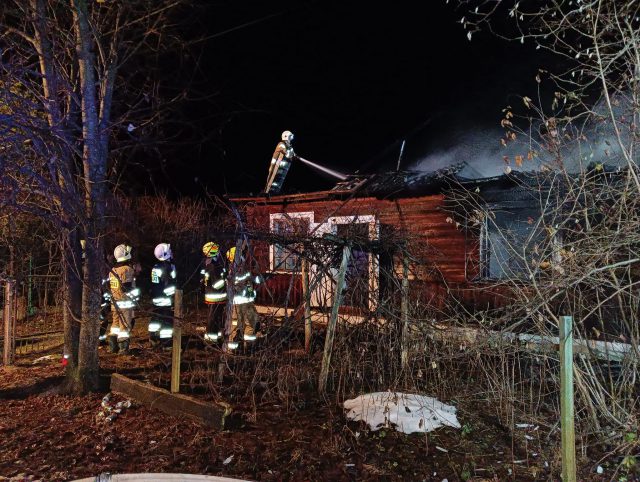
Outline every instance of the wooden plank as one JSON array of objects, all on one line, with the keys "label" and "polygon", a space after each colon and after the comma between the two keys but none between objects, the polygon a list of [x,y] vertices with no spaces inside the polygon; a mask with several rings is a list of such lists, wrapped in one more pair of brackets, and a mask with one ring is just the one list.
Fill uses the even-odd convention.
[{"label": "wooden plank", "polygon": [[184,417],[207,426],[222,430],[232,412],[231,406],[224,404],[215,404],[198,400],[181,394],[173,394],[165,390],[146,383],[131,379],[123,375],[114,373],[111,378],[111,390],[138,401],[147,407],[179,418]]},{"label": "wooden plank", "polygon": [[561,316],[559,329],[560,345],[560,380],[561,430],[562,458],[562,480],[565,482],[576,482],[576,476],[574,410],[573,364],[573,325],[571,316]]},{"label": "wooden plank", "polygon": [[176,290],[174,300],[175,304],[174,311],[173,329],[172,350],[171,383],[171,393],[179,393],[180,379],[181,353],[181,337],[182,303],[182,290]]},{"label": "wooden plank", "polygon": [[[480,346],[484,344],[495,345],[516,343],[513,350],[522,350],[532,353],[557,354],[561,343],[557,337],[524,333],[502,332],[469,326],[465,327],[441,324],[443,325],[436,325],[434,330],[430,333],[430,337],[439,342],[468,343],[473,346]],[[572,339],[572,353],[583,355],[591,358],[616,362],[622,362],[629,353],[634,353],[635,348],[630,344],[606,342],[596,340]],[[411,335],[422,337],[417,331]]]}]

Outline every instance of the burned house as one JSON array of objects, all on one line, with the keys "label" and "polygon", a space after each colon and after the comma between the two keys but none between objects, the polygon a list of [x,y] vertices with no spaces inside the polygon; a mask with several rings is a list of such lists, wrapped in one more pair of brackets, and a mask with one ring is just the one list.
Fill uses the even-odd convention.
[{"label": "burned house", "polygon": [[[397,294],[399,283],[406,273],[413,299],[418,299],[435,309],[442,309],[452,298],[472,309],[504,305],[505,291],[495,287],[501,278],[519,276],[526,267],[522,260],[512,259],[506,246],[505,232],[520,238],[530,238],[535,225],[530,220],[538,218],[536,204],[525,176],[505,175],[486,179],[470,180],[458,177],[454,168],[430,173],[399,171],[369,175],[354,175],[325,191],[269,196],[233,197],[232,201],[241,209],[248,231],[257,234],[253,249],[259,272],[268,273],[266,285],[259,291],[258,304],[276,307],[298,307],[302,302],[303,273],[307,268],[311,281],[311,305],[316,308],[331,307],[332,287],[340,260],[340,242],[348,242],[351,247],[343,309],[354,309],[361,313],[373,313]],[[475,201],[463,197],[461,193],[477,193]],[[487,209],[494,213],[489,219],[478,214]]]}]

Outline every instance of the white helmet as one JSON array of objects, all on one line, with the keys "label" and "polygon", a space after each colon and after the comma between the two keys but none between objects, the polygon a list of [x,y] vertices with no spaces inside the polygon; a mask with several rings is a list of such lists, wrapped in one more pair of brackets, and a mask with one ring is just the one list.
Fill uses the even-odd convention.
[{"label": "white helmet", "polygon": [[287,130],[282,133],[281,138],[284,141],[291,142],[294,138],[294,134],[290,131]]},{"label": "white helmet", "polygon": [[170,246],[170,244],[166,243],[160,243],[155,247],[154,252],[155,257],[160,261],[164,261],[168,260],[172,258],[172,252]]},{"label": "white helmet", "polygon": [[122,244],[117,246],[114,250],[114,256],[117,262],[125,261],[131,259],[131,253],[132,247],[125,244]]}]

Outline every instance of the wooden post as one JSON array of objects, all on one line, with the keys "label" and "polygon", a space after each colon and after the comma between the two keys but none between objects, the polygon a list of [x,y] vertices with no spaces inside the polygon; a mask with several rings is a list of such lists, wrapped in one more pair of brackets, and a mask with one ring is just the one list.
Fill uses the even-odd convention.
[{"label": "wooden post", "polygon": [[402,267],[403,267],[401,285],[401,321],[402,325],[401,340],[401,364],[403,370],[408,368],[409,357],[408,353],[409,349],[409,321],[408,317],[409,297],[409,282],[408,278],[409,274],[409,262],[408,255],[405,251],[403,254]]},{"label": "wooden post", "polygon": [[305,352],[310,353],[312,331],[311,316],[311,310],[310,305],[311,299],[309,285],[309,263],[307,259],[303,257],[301,261],[302,279],[302,290],[304,306],[304,316],[305,338]]},{"label": "wooden post", "polygon": [[174,300],[175,304],[174,309],[172,348],[171,387],[171,393],[178,393],[180,389],[180,376],[181,354],[181,332],[183,312],[182,309],[182,300],[183,290],[176,290]]},{"label": "wooden post", "polygon": [[572,333],[573,329],[571,316],[561,316],[559,329],[560,345],[560,380],[561,430],[562,458],[562,480],[565,482],[576,482],[576,477],[574,414],[573,360],[573,338]]},{"label": "wooden post", "polygon": [[322,364],[319,381],[319,392],[324,393],[326,386],[330,367],[333,344],[338,317],[338,313],[342,298],[345,282],[346,271],[351,252],[349,246],[344,246],[342,259],[335,291],[331,315],[327,328]]},{"label": "wooden post", "polygon": [[4,338],[3,361],[5,366],[13,365],[15,360],[15,319],[14,312],[15,294],[14,290],[15,284],[13,280],[7,280],[5,284],[4,323]]}]

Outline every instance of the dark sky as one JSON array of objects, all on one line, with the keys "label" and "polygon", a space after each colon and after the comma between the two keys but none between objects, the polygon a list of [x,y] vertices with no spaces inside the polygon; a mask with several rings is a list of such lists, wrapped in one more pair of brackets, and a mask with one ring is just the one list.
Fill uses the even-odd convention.
[{"label": "dark sky", "polygon": [[[533,79],[540,64],[532,45],[504,42],[487,33],[477,33],[469,43],[459,20],[465,13],[442,0],[423,2],[401,2],[323,1],[227,1],[210,7],[202,22],[204,34],[211,35],[269,15],[275,16],[201,43],[200,74],[207,80],[198,87],[213,97],[190,107],[198,120],[202,144],[185,147],[170,161],[166,182],[174,189],[191,193],[204,185],[214,192],[249,193],[263,189],[270,159],[281,132],[287,128],[295,133],[294,149],[300,156],[346,173],[394,169],[402,138],[407,138],[403,167],[410,167],[413,162],[435,151],[452,147],[466,135],[492,127],[498,131],[502,108],[522,95],[535,96],[536,85]],[[335,181],[305,166],[293,164],[284,187],[290,191],[320,189],[331,186]]]}]

